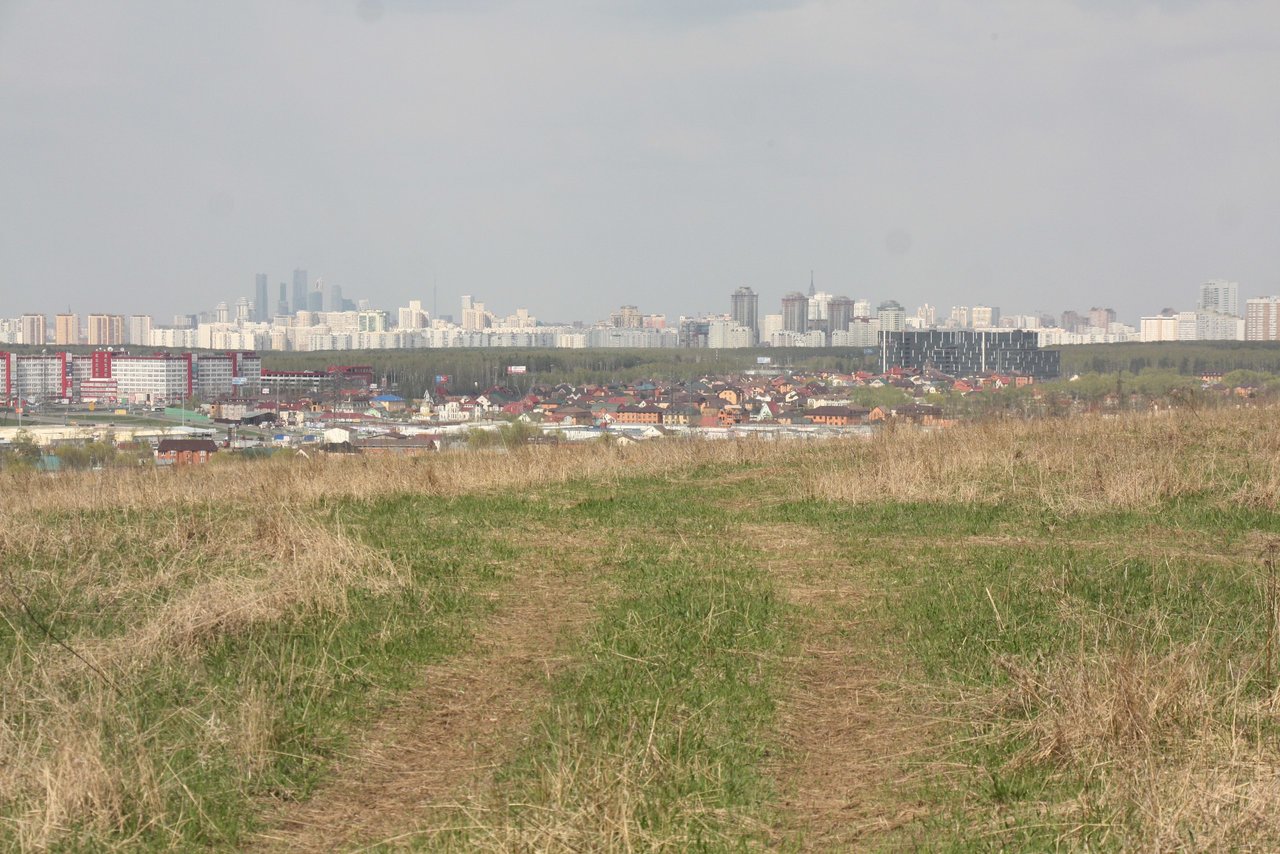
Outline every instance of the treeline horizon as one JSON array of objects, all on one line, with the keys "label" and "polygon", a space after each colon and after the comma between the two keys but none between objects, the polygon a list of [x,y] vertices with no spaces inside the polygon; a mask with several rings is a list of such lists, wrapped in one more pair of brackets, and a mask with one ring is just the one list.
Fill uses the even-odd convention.
[{"label": "treeline horizon", "polygon": [[[434,348],[290,352],[258,351],[266,370],[323,370],[332,365],[371,365],[378,385],[415,396],[438,387],[436,376],[450,377],[445,385],[454,390],[486,388],[498,385],[526,388],[534,384],[631,382],[642,380],[689,381],[703,376],[735,373],[760,368],[847,372],[879,370],[879,348],[837,347],[816,348],[668,349],[534,349],[492,348]],[[1060,353],[1062,380],[1077,374],[1140,374],[1154,371],[1192,377],[1243,370],[1280,376],[1280,342],[1217,341],[1213,342],[1138,342],[1045,347]],[[8,352],[27,353],[54,350],[86,355],[100,348],[88,346],[3,345]],[[133,346],[122,348],[137,353],[165,352],[167,348]],[[524,366],[525,373],[507,374],[512,366]],[[758,364],[759,358],[769,358],[769,365]]]},{"label": "treeline horizon", "polygon": [[[564,349],[454,348],[305,352],[262,351],[264,370],[321,370],[333,364],[371,364],[379,383],[417,394],[437,387],[435,376],[449,376],[448,388],[457,390],[509,385],[525,388],[533,384],[629,382],[643,380],[688,381],[702,376],[736,373],[763,367],[809,371],[880,372],[879,348],[781,348],[761,347],[726,350],[694,349]],[[1280,375],[1280,342],[1226,342],[1169,342],[1075,345],[1044,348],[1061,353],[1061,380],[1075,375],[1158,372],[1197,378],[1206,373],[1228,373],[1241,370]],[[525,366],[525,374],[507,375],[508,366]],[[762,356],[771,359],[768,365],[757,364]]]}]

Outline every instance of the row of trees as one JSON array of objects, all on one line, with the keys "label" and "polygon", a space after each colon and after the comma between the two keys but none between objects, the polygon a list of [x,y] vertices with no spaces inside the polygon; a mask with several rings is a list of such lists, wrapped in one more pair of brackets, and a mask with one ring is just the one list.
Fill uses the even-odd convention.
[{"label": "row of trees", "polygon": [[1203,342],[1176,342],[1101,344],[1056,347],[1060,354],[1063,376],[1087,373],[1112,374],[1122,370],[1136,375],[1151,369],[1189,376],[1198,376],[1211,372],[1226,374],[1238,370],[1249,370],[1269,375],[1280,374],[1280,342],[1207,341]]},{"label": "row of trees", "polygon": [[[373,365],[375,376],[408,397],[437,387],[436,376],[448,376],[450,389],[467,390],[507,383],[524,387],[533,382],[571,384],[625,382],[647,379],[686,380],[701,376],[733,373],[757,367],[757,357],[768,357],[773,365],[808,370],[877,371],[880,351],[857,348],[810,348],[718,350],[693,349],[525,350],[488,348],[352,351],[341,354],[342,362]],[[1270,342],[1169,342],[1084,345],[1059,348],[1063,377],[1086,374],[1113,375],[1121,371],[1133,376],[1152,372],[1195,378],[1210,372],[1227,374],[1244,369],[1264,376],[1280,375],[1280,345]],[[336,360],[336,353],[272,353],[263,354],[265,368],[322,370]],[[516,365],[524,366],[528,373],[510,376],[506,368]]]},{"label": "row of trees", "polygon": [[[594,349],[590,350],[477,348],[473,349],[438,349],[343,351],[340,359],[347,364],[371,364],[378,379],[408,398],[437,388],[436,376],[449,376],[448,387],[453,390],[475,390],[503,384],[525,388],[532,383],[551,384],[566,382],[571,384],[629,382],[647,379],[687,380],[703,376],[734,373],[758,367],[757,357],[768,356],[774,365],[814,370],[852,371],[873,369],[878,363],[878,351],[871,355],[859,348],[736,349],[732,350],[682,349]],[[270,353],[262,354],[265,370],[324,370],[339,357],[334,353]],[[526,374],[508,375],[509,366],[525,366]]]},{"label": "row of trees", "polygon": [[42,466],[64,470],[84,470],[117,467],[130,467],[153,462],[153,457],[149,448],[137,449],[121,449],[110,436],[85,444],[70,444],[41,448],[27,431],[20,431],[13,442],[0,453],[0,469],[32,469]]}]

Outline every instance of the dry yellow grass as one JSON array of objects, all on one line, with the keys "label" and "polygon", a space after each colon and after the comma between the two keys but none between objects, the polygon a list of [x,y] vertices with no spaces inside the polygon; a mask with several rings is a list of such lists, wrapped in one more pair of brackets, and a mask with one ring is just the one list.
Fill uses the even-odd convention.
[{"label": "dry yellow grass", "polygon": [[776,448],[761,442],[720,442],[676,441],[619,448],[594,444],[588,447],[533,446],[511,453],[497,451],[451,452],[405,459],[382,457],[329,458],[234,462],[203,467],[151,468],[100,473],[68,472],[53,478],[30,472],[0,472],[0,512],[10,515],[141,509],[213,502],[219,506],[246,505],[257,507],[311,506],[317,499],[339,496],[366,498],[402,493],[439,495],[507,491],[584,479],[603,486],[624,477],[680,471],[701,464],[751,462],[776,454]]},{"label": "dry yellow grass", "polygon": [[1280,762],[1280,749],[1269,732],[1279,723],[1276,696],[1259,699],[1248,691],[1248,674],[1237,671],[1224,679],[1223,664],[1195,643],[1175,645],[1170,652],[1093,653],[1046,660],[1030,667],[1025,661],[1003,661],[1013,686],[994,695],[995,707],[971,712],[995,738],[1019,737],[1027,746],[1012,762],[1050,772],[1084,773],[1093,780],[1093,793],[1050,808],[1066,846],[1077,847],[1075,831],[1106,815],[1104,837],[1125,850],[1274,850],[1280,843],[1280,786],[1274,770]]},{"label": "dry yellow grass", "polygon": [[[382,592],[404,582],[403,573],[385,558],[344,533],[293,512],[266,510],[261,516],[224,518],[217,537],[201,538],[198,525],[191,543],[169,544],[168,559],[154,575],[147,541],[157,531],[141,523],[122,540],[137,551],[107,565],[91,563],[58,584],[87,582],[88,592],[123,598],[141,597],[139,620],[109,637],[73,636],[65,639],[78,656],[55,644],[20,644],[6,663],[0,711],[0,806],[10,815],[16,837],[25,848],[42,849],[74,833],[110,834],[126,844],[125,822],[163,814],[160,778],[174,778],[126,708],[133,678],[158,660],[182,667],[221,637],[237,635],[253,624],[301,618],[318,610],[342,612],[352,591]],[[268,762],[270,731],[278,711],[257,691],[249,691],[226,718],[199,720],[191,748],[199,754],[230,748],[248,776]],[[40,555],[42,528],[33,524],[6,525],[3,546],[6,556],[17,550]],[[65,553],[94,555],[93,524],[68,535],[57,544]],[[148,594],[164,586],[178,592],[147,608]],[[121,531],[114,531],[110,542],[121,545]]]},{"label": "dry yellow grass", "polygon": [[[0,561],[27,568],[3,597],[46,585],[57,566],[56,587],[99,603],[136,603],[137,620],[109,637],[86,633],[67,640],[110,679],[125,679],[161,659],[185,667],[213,642],[257,626],[319,611],[342,613],[353,590],[387,591],[404,582],[398,567],[319,515],[318,506],[334,498],[512,492],[582,480],[603,487],[637,475],[685,477],[698,466],[753,465],[745,477],[761,479],[763,503],[805,499],[863,504],[897,501],[987,504],[1008,502],[1061,517],[1118,510],[1148,511],[1172,499],[1205,496],[1220,508],[1276,508],[1280,502],[1280,439],[1271,410],[1041,422],[990,422],[933,433],[900,428],[869,439],[789,446],[758,442],[671,442],[633,447],[531,448],[514,453],[449,453],[417,459],[296,460],[108,473],[0,474]],[[1280,786],[1274,774],[1280,753],[1268,729],[1280,724],[1274,700],[1250,698],[1245,671],[1223,678],[1222,662],[1193,642],[1120,652],[1093,645],[1073,656],[1003,662],[1012,685],[963,708],[986,728],[1029,745],[1016,762],[1053,772],[1093,768],[1101,782],[1090,803],[1053,805],[1062,826],[1099,811],[1116,816],[1112,842],[1144,848],[1264,848],[1280,843]],[[159,816],[175,776],[141,730],[120,715],[113,687],[60,647],[19,642],[0,668],[0,804],[16,842],[30,850],[74,843],[80,833],[127,847],[139,816]],[[632,847],[662,841],[628,839],[641,787],[664,758],[640,751],[634,767],[587,766],[598,759],[567,753],[556,760],[564,775],[547,774],[549,823],[506,828],[486,843],[493,848]],[[267,697],[250,691],[230,716],[199,722],[194,748],[232,745],[248,776],[267,762],[271,723],[280,714]],[[618,835],[600,839],[601,828],[616,828]]]},{"label": "dry yellow grass", "polygon": [[849,445],[850,460],[838,464],[810,455],[803,475],[808,495],[819,499],[863,503],[883,501],[970,503],[1029,503],[1060,514],[1119,509],[1149,509],[1166,500],[1195,495],[1209,488],[1221,493],[1225,504],[1275,506],[1280,497],[1280,434],[1274,428],[1274,410],[1247,410],[1216,413],[1169,412],[1159,416],[1135,415],[1113,418],[1086,417],[1048,421],[1001,420],[969,424],[943,431],[889,430],[867,442]]}]

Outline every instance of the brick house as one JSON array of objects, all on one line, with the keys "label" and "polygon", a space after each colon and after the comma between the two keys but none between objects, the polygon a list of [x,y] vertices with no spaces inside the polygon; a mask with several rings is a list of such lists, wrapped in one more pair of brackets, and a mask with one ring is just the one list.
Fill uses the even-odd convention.
[{"label": "brick house", "polygon": [[819,406],[808,410],[804,413],[813,424],[831,426],[848,426],[862,423],[868,413],[866,409],[843,406]]},{"label": "brick house", "polygon": [[617,410],[617,423],[630,424],[662,424],[662,410],[656,406],[642,405],[620,405]]},{"label": "brick house", "polygon": [[155,460],[158,465],[173,465],[202,464],[207,462],[218,449],[216,443],[208,439],[162,439],[158,444],[155,454]]}]

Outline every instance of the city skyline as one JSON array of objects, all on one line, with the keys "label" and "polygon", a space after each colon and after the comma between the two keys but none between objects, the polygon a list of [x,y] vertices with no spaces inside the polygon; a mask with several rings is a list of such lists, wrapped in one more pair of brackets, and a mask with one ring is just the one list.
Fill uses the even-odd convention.
[{"label": "city skyline", "polygon": [[[393,311],[400,306],[380,304],[358,293],[347,295],[338,283],[326,282],[322,276],[311,280],[308,270],[296,268],[291,272],[292,300],[288,280],[273,283],[272,275],[258,272],[252,275],[253,285],[230,297],[190,305],[173,314],[172,318],[200,318],[220,322],[237,318],[237,312],[248,313],[243,319],[268,324],[274,317],[303,311],[324,313],[370,309]],[[890,295],[851,294],[819,288],[810,270],[807,292],[792,289],[773,298],[747,285],[720,296],[720,304],[672,311],[645,305],[641,314],[676,319],[724,315],[757,329],[770,314],[782,314],[785,328],[798,330],[799,326],[787,317],[788,300],[805,300],[798,312],[808,318],[817,310],[826,318],[827,302],[836,301],[836,310],[859,316],[852,306],[897,302],[908,312],[945,310],[955,319],[957,310],[966,316],[971,309],[994,309],[997,319],[1003,307],[981,299],[949,304],[926,299],[914,309]],[[1275,296],[1261,292],[1254,292],[1234,281],[1218,278],[1183,285],[1177,292],[1163,293],[1138,316],[1126,317],[1107,304],[1110,322],[1129,322],[1171,310],[1188,301],[1191,292],[1199,293],[1193,307],[1244,317],[1243,300]],[[70,314],[83,318],[96,315],[151,316],[158,325],[172,325],[162,313],[143,310],[84,311],[81,307],[68,305],[59,310],[17,309],[33,300],[0,297],[0,318],[39,314],[54,318]],[[450,318],[461,325],[474,294],[461,294],[440,308],[438,292],[409,298],[434,318]],[[1062,305],[1032,307],[1024,305],[1003,308],[1006,314],[1061,317],[1083,307]],[[599,317],[577,316],[544,320],[549,325],[590,324],[608,321],[616,309],[615,305]],[[536,305],[525,304],[497,307],[500,312],[529,311],[543,322],[544,318]],[[92,303],[98,309],[105,300],[98,296]],[[1087,313],[1103,310],[1102,306],[1090,306]],[[265,292],[266,308],[258,303]],[[822,308],[811,304],[816,297]],[[213,316],[225,311],[226,318]],[[971,325],[965,319],[958,326]],[[924,326],[935,325],[931,318]]]},{"label": "city skyline", "polygon": [[178,5],[108,2],[0,5],[0,180],[8,203],[0,213],[0,294],[41,293],[46,312],[96,296],[162,317],[191,309],[201,293],[244,294],[243,269],[269,270],[271,291],[297,266],[382,306],[473,293],[500,305],[532,304],[547,318],[600,317],[643,294],[654,312],[708,311],[741,285],[769,300],[805,286],[810,267],[825,292],[885,296],[905,304],[1112,305],[1124,317],[1139,317],[1180,284],[1222,276],[1263,295],[1280,291],[1270,232],[1280,216],[1280,165],[1269,151],[1280,122],[1269,80],[1280,71],[1280,8],[1251,2],[1055,2],[1009,5],[833,4],[807,0],[756,0],[743,4],[411,3],[391,0]]},{"label": "city skyline", "polygon": [[[47,315],[34,313],[0,319],[0,343],[256,350],[327,350],[461,347],[648,348],[843,347],[864,348],[882,345],[882,334],[909,331],[1024,331],[1032,334],[1039,346],[1150,341],[1280,340],[1280,295],[1247,297],[1241,310],[1239,283],[1218,279],[1201,283],[1192,310],[1165,306],[1129,325],[1110,306],[1092,306],[1086,311],[1018,314],[990,305],[954,305],[944,312],[927,302],[910,311],[895,299],[874,301],[819,291],[811,273],[808,294],[793,290],[781,298],[778,312],[760,315],[759,294],[744,286],[728,294],[728,310],[675,317],[647,312],[626,303],[603,319],[545,322],[524,306],[503,316],[473,294],[460,297],[458,316],[429,312],[418,299],[392,309],[346,298],[339,285],[309,280],[307,270],[296,269],[293,276],[296,311],[289,305],[286,283],[280,283],[275,314],[265,318],[256,301],[240,296],[233,306],[221,301],[211,310],[174,316],[170,325],[147,314],[88,314],[83,325],[75,312],[55,313],[52,326]],[[270,292],[262,273],[254,276],[257,301]]]}]

